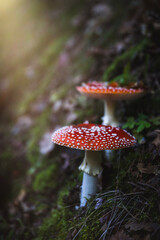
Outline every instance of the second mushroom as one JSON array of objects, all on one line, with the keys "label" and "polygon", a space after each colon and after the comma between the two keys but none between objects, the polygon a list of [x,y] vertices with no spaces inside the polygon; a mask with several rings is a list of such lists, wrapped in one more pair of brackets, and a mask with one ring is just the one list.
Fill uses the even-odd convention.
[{"label": "second mushroom", "polygon": [[144,94],[144,90],[141,88],[121,87],[115,82],[113,83],[99,82],[93,81],[91,82],[85,83],[81,86],[78,86],[77,89],[79,92],[86,96],[97,99],[102,99],[104,102],[104,115],[102,118],[102,124],[114,126],[114,127],[119,126],[119,124],[115,116],[115,105],[116,101],[125,100],[130,100],[135,99],[140,97]]},{"label": "second mushroom", "polygon": [[82,207],[86,205],[86,201],[94,194],[97,192],[97,177],[99,173],[100,173],[102,169],[101,164],[101,156],[100,151],[108,149],[110,150],[114,150],[133,146],[136,142],[135,138],[130,134],[128,132],[117,127],[113,127],[109,126],[92,124],[79,124],[75,125],[63,127],[54,132],[52,136],[52,141],[57,144],[68,147],[83,150],[85,150],[85,155],[84,159],[82,163],[78,168],[83,171],[83,179],[81,195],[80,200],[80,206]]}]

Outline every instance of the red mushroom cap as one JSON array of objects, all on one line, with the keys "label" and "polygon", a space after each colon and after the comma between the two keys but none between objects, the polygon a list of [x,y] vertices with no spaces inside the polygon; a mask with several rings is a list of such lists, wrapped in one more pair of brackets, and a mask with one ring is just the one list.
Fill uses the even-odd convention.
[{"label": "red mushroom cap", "polygon": [[112,84],[108,85],[104,82],[98,82],[94,81],[92,82],[86,83],[81,86],[78,86],[77,89],[80,93],[82,93],[88,97],[105,99],[109,98],[115,100],[121,99],[123,100],[128,99],[132,99],[137,98],[143,95],[144,93],[144,89],[140,88],[134,88],[120,87],[115,85],[117,84]]},{"label": "red mushroom cap", "polygon": [[107,150],[105,149],[111,150],[124,148],[133,146],[136,142],[136,139],[129,133],[125,130],[123,130],[118,127],[107,126],[103,125],[89,124],[77,124],[79,125],[66,126],[59,129],[53,133],[52,137],[52,141],[57,144],[72,148],[74,148],[84,150],[90,150],[94,151]]}]

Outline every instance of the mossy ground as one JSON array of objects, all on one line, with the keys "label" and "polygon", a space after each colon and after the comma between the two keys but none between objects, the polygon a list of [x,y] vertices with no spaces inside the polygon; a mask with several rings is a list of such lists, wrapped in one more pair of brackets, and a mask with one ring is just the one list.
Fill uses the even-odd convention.
[{"label": "mossy ground", "polygon": [[[143,240],[143,233],[147,234],[147,229],[142,224],[159,224],[159,144],[155,145],[153,141],[160,126],[159,113],[159,73],[160,61],[157,48],[158,24],[150,20],[142,19],[141,15],[147,15],[148,2],[145,7],[140,3],[132,1],[128,5],[128,1],[110,1],[111,20],[103,21],[93,14],[93,8],[97,3],[88,1],[76,1],[69,0],[67,6],[60,1],[47,1],[49,8],[44,2],[39,5],[37,0],[33,5],[29,2],[28,7],[34,20],[33,28],[39,27],[37,33],[31,34],[32,24],[27,25],[29,30],[23,30],[23,43],[26,36],[31,45],[29,49],[25,46],[20,52],[0,73],[3,79],[9,79],[7,83],[8,89],[4,93],[0,107],[3,117],[0,132],[1,139],[0,170],[1,181],[5,187],[0,192],[4,194],[1,200],[0,239],[47,240],[54,239],[61,240],[66,239],[95,240],[101,238],[108,239],[122,228],[135,240]],[[99,194],[90,200],[87,207],[79,209],[79,198],[82,175],[77,169],[83,157],[82,152],[55,146],[53,150],[45,155],[41,154],[39,143],[45,133],[63,125],[79,123],[88,120],[92,122],[100,123],[103,110],[102,102],[81,96],[76,92],[75,87],[84,81],[101,79],[111,81],[117,81],[122,85],[129,83],[145,87],[149,94],[136,101],[118,103],[117,116],[122,125],[135,135],[138,141],[137,145],[131,150],[115,151],[109,163],[105,160],[103,164],[104,169],[99,181]],[[32,124],[26,129],[21,129],[16,121],[22,116],[30,117]],[[158,232],[150,225],[149,239],[158,239]],[[141,231],[131,231],[127,228],[127,224],[135,222]],[[94,27],[87,32],[89,21],[93,19],[97,21]],[[138,9],[142,9],[143,13],[133,14]],[[133,16],[131,22],[129,15],[131,8]],[[8,49],[6,49],[6,56],[10,56]],[[26,4],[22,4],[23,11],[24,13]],[[11,38],[15,39],[14,34],[10,33]],[[14,129],[14,124],[18,129],[17,133]],[[34,106],[44,105],[39,109]],[[4,54],[2,59],[6,62],[6,58]],[[18,13],[22,8],[17,8]],[[126,10],[124,14],[124,5]]]}]

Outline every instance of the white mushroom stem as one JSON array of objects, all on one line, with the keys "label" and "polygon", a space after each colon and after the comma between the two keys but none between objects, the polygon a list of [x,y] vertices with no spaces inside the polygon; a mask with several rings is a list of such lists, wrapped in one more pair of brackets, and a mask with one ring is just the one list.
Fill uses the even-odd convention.
[{"label": "white mushroom stem", "polygon": [[80,203],[80,207],[84,207],[86,205],[87,199],[89,199],[92,195],[96,194],[97,190],[97,176],[92,176],[84,172],[83,175],[82,189],[81,194]]},{"label": "white mushroom stem", "polygon": [[105,101],[104,99],[104,116],[102,118],[102,124],[105,125],[110,125],[114,127],[118,126],[118,122],[116,118],[115,117],[115,101],[110,99],[106,99]]},{"label": "white mushroom stem", "polygon": [[[105,101],[104,99],[104,116],[102,118],[102,124],[105,125],[110,125],[114,127],[117,127],[119,125],[117,119],[115,117],[115,101],[110,99],[106,99]],[[107,159],[110,159],[112,155],[113,151],[111,150],[105,150],[105,157],[106,155]]]},{"label": "white mushroom stem", "polygon": [[87,199],[89,199],[91,196],[92,195],[96,193],[97,189],[97,175],[102,171],[101,162],[101,155],[99,151],[85,151],[85,155],[84,159],[82,163],[79,167],[79,169],[83,171],[83,178],[81,195],[80,202],[80,207],[82,207],[86,205]]}]

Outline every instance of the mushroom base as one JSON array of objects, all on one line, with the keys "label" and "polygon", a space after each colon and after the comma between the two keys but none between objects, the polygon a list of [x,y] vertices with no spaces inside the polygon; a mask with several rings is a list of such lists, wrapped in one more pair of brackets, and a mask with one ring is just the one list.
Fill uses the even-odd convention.
[{"label": "mushroom base", "polygon": [[97,189],[97,177],[95,176],[91,176],[88,174],[84,172],[83,177],[82,187],[81,196],[80,203],[80,207],[84,207],[86,205],[87,199],[88,199],[93,195],[96,193]]},{"label": "mushroom base", "polygon": [[81,165],[79,166],[79,170],[81,170],[86,173],[92,176],[96,176],[97,175],[102,171],[101,162],[101,153],[98,151],[87,151],[86,149],[85,154],[85,156],[83,161]]}]

